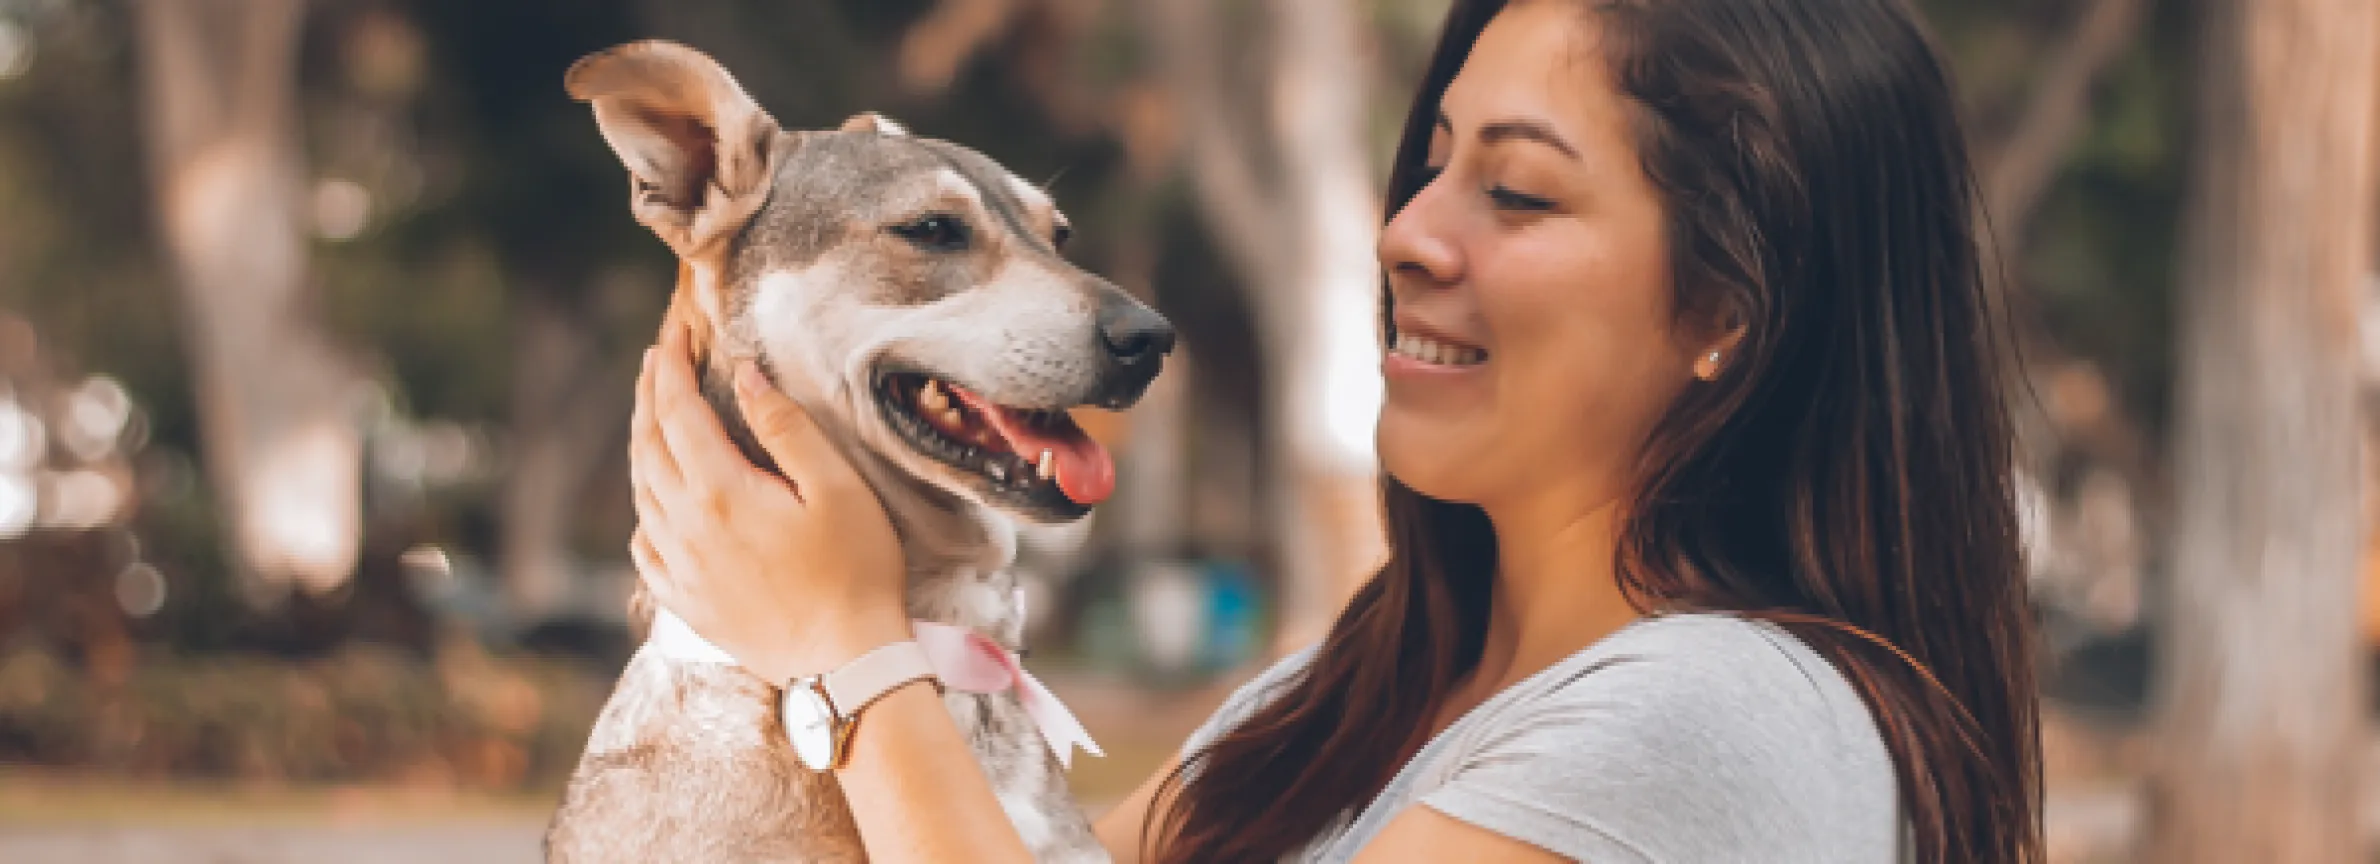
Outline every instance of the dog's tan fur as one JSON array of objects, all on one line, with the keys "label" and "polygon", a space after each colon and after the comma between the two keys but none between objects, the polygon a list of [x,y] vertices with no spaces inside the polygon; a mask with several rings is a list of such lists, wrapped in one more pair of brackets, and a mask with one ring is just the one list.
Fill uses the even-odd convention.
[{"label": "dog's tan fur", "polygon": [[[773,470],[724,385],[728,364],[750,357],[815,418],[882,498],[904,546],[911,615],[968,627],[1014,649],[1023,627],[1013,601],[1014,520],[1072,517],[993,503],[989,486],[903,446],[878,418],[857,369],[870,358],[889,357],[963,384],[1003,404],[1042,407],[1132,400],[1155,369],[1148,361],[1123,374],[1098,363],[1106,318],[1130,298],[1058,258],[1049,237],[1062,220],[1046,200],[979,155],[946,143],[916,139],[875,115],[861,115],[834,132],[782,132],[709,57],[669,43],[635,43],[583,58],[566,78],[572,95],[592,103],[604,134],[633,175],[632,211],[679,255],[679,280],[663,325],[688,331],[706,395],[744,455]],[[647,648],[633,657],[598,722],[546,838],[552,861],[859,861],[865,853],[834,778],[799,765],[779,728],[772,686],[738,667],[680,662]],[[1044,861],[1104,860],[1039,731],[1011,694],[953,693],[944,700],[1027,845]],[[979,252],[963,256],[918,256],[867,220],[896,216],[904,206],[972,214],[984,227]],[[652,615],[640,591],[631,613],[640,631]]]}]

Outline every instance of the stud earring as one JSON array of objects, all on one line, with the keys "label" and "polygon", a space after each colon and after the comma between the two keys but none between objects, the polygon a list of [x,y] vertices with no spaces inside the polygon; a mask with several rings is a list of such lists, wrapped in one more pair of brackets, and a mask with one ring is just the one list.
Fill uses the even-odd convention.
[{"label": "stud earring", "polygon": [[1697,378],[1706,382],[1714,380],[1718,375],[1723,355],[1721,351],[1713,350],[1703,357],[1704,363],[1696,370]]}]

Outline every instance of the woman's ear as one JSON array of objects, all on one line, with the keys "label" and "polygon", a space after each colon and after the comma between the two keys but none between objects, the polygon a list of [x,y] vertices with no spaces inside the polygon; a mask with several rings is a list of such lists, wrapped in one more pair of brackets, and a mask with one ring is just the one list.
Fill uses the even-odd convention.
[{"label": "woman's ear", "polygon": [[1748,332],[1748,326],[1740,313],[1731,312],[1702,332],[1716,334],[1704,337],[1699,341],[1700,349],[1690,364],[1694,377],[1702,381],[1714,381],[1736,356]]}]

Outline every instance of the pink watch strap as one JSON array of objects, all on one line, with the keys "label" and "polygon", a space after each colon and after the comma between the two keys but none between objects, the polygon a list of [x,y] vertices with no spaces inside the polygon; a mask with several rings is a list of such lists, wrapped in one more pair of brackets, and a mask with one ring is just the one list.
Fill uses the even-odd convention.
[{"label": "pink watch strap", "polygon": [[914,641],[902,641],[879,647],[824,675],[820,681],[837,713],[846,718],[854,717],[866,706],[899,687],[920,679],[936,679],[935,672],[922,648]]}]

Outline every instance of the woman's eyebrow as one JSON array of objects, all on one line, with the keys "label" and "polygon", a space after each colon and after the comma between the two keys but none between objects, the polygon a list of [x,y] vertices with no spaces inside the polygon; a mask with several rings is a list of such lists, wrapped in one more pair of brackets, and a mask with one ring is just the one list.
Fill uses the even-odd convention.
[{"label": "woman's eyebrow", "polygon": [[1550,126],[1539,121],[1519,119],[1511,119],[1492,122],[1481,127],[1478,134],[1481,141],[1487,143],[1511,140],[1521,140],[1534,141],[1553,148],[1574,161],[1580,158],[1580,153]]},{"label": "woman's eyebrow", "polygon": [[[1518,140],[1531,141],[1545,145],[1574,160],[1580,159],[1579,151],[1549,125],[1541,121],[1529,119],[1504,119],[1485,124],[1478,131],[1479,138],[1484,143]],[[1436,119],[1437,127],[1452,134],[1453,129],[1450,119],[1441,110]]]}]

